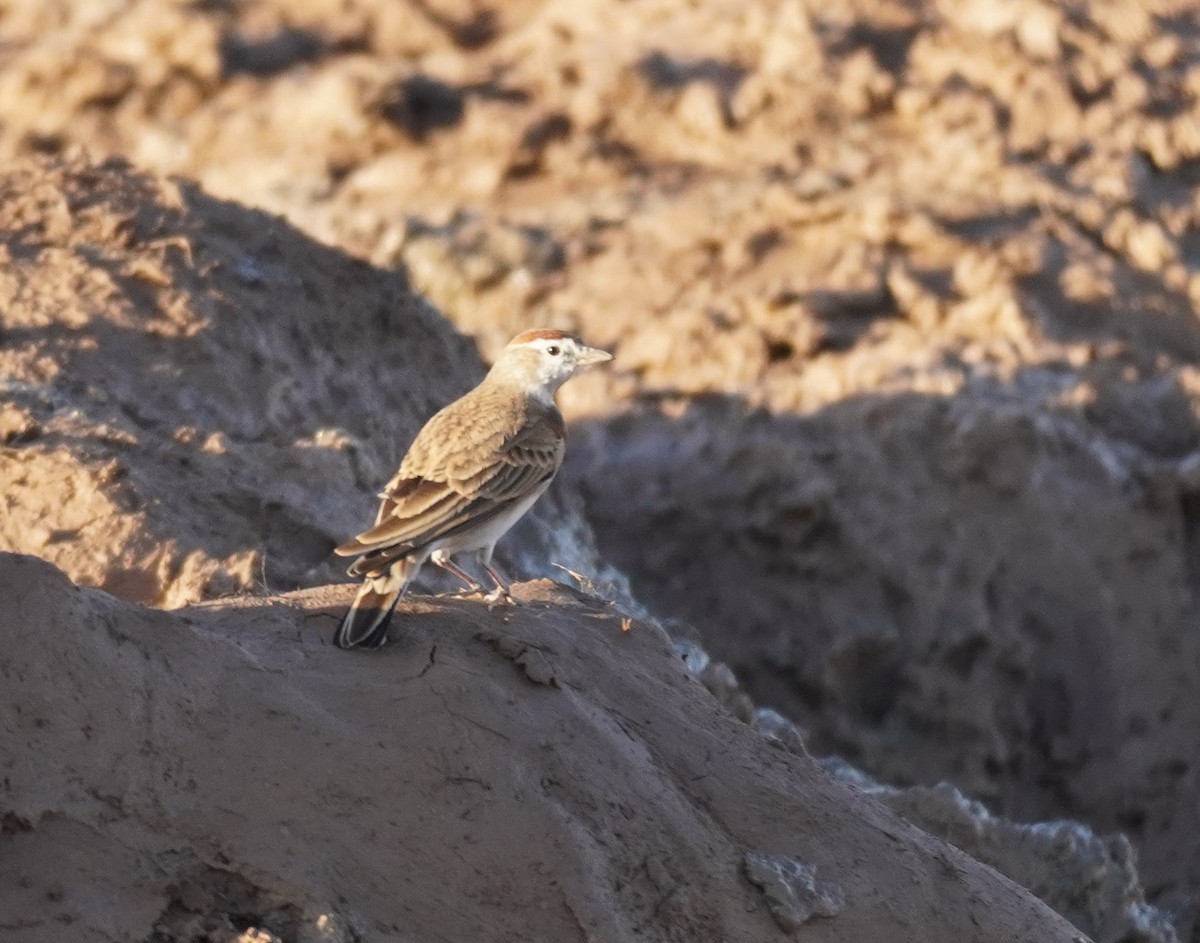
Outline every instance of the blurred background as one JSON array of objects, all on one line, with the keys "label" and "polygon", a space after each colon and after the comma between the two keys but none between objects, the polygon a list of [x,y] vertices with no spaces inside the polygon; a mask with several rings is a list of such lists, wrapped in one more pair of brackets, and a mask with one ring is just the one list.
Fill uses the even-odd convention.
[{"label": "blurred background", "polygon": [[[589,372],[561,392],[572,435],[568,473],[548,519],[571,525],[536,548],[632,597],[731,667],[752,698],[799,723],[814,754],[837,754],[885,782],[907,786],[949,781],[1016,821],[1071,818],[1132,839],[1148,896],[1193,940],[1200,879],[1200,422],[1200,12],[1186,0],[835,0],[535,2],[531,0],[0,0],[0,138],[10,262],[53,241],[77,266],[39,268],[42,304],[20,309],[29,278],[11,280],[0,434],[24,456],[10,468],[5,546],[50,557],[76,578],[155,605],[340,578],[324,556],[362,520],[416,423],[477,375],[472,345],[437,333],[438,311],[488,359],[520,329],[562,327],[618,354],[614,370]],[[228,350],[256,351],[222,411],[204,414],[231,373],[218,362],[178,405],[194,417],[147,446],[145,469],[110,466],[112,449],[142,450],[158,393],[137,384],[178,375],[191,355],[161,346],[220,324]],[[141,494],[170,458],[220,472],[209,503],[254,525],[263,508],[290,521],[269,549],[232,533],[203,501]],[[172,502],[211,523],[166,552],[162,532],[138,551],[148,518]],[[399,284],[421,293],[399,326],[363,327]],[[304,362],[324,379],[305,396],[255,377]],[[120,379],[94,363],[104,345],[150,352]],[[255,402],[296,434],[230,418],[250,387]],[[330,253],[362,260],[358,277],[321,281]],[[57,525],[58,503],[38,489],[50,479],[75,488]],[[54,161],[101,161],[120,154],[87,181]],[[138,171],[180,180],[121,190]],[[28,167],[32,157],[61,168],[49,184]],[[92,295],[96,259],[120,260]],[[371,447],[370,440],[396,413],[394,442]],[[297,415],[340,407],[296,433]],[[62,198],[66,237],[45,222]],[[98,310],[126,311],[100,336]],[[308,240],[289,242],[275,213]]]}]

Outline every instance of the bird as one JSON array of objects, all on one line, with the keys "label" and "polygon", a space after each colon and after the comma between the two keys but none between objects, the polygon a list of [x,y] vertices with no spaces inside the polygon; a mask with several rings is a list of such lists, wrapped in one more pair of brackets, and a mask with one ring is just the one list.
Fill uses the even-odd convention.
[{"label": "bird", "polygon": [[335,549],[336,555],[357,557],[347,573],[364,581],[332,639],[339,648],[378,648],[386,644],[393,611],[427,561],[458,576],[475,592],[484,588],[452,560],[453,555],[473,553],[496,586],[488,602],[513,601],[508,586],[491,562],[495,545],[549,487],[565,455],[565,422],[555,400],[558,389],[580,369],[611,360],[613,356],[563,331],[541,328],[521,332],[509,342],[482,381],[472,390],[434,414],[416,435],[395,475],[379,496],[382,500],[373,526]]}]

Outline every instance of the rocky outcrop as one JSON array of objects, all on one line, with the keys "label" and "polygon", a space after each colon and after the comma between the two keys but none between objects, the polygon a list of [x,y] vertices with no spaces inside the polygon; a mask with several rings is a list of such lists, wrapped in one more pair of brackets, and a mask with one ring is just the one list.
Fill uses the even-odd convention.
[{"label": "rocky outcrop", "polygon": [[1200,867],[1192,836],[1200,826],[1192,771],[1200,742],[1200,706],[1190,694],[1200,682],[1200,637],[1194,631],[1194,457],[1154,456],[1104,434],[1072,411],[1032,402],[992,383],[979,382],[950,397],[898,393],[855,397],[800,418],[753,411],[734,398],[668,402],[582,424],[575,461],[601,547],[656,612],[674,614],[713,656],[728,664],[753,700],[775,708],[802,726],[809,750],[839,755],[894,786],[953,784],[1003,817],[1025,824],[1076,816],[1102,834],[1125,833],[1133,840],[1149,894],[1180,915],[1192,913],[1179,877]]},{"label": "rocky outcrop", "polygon": [[[1097,886],[1121,887],[1128,836],[1152,901],[1199,941],[1196,789],[1200,496],[1200,304],[1195,187],[1200,29],[1186,0],[927,0],[772,0],[746,5],[546,0],[247,0],[235,3],[10,0],[1,14],[0,155],[120,154],[151,173],[189,175],[201,188],[68,160],[53,171],[12,170],[0,206],[8,255],[0,269],[0,469],[6,497],[0,543],[54,560],[80,581],[158,605],[342,578],[324,552],[370,517],[373,493],[422,416],[478,377],[479,359],[409,292],[417,287],[488,357],[519,328],[551,323],[618,351],[617,363],[564,389],[572,473],[528,527],[500,546],[518,572],[563,575],[556,562],[622,597],[622,579],[599,563],[575,496],[582,487],[603,557],[619,564],[653,613],[727,663],[707,677],[747,719],[766,703],[799,722],[814,753],[839,753],[883,782],[933,791],[945,779],[1013,822],[1083,820],[1112,852]],[[757,874],[789,874],[799,889],[808,874],[777,862]]]},{"label": "rocky outcrop", "polygon": [[797,926],[827,941],[1075,941],[1078,932],[1030,894],[735,719],[694,679],[659,629],[626,620],[610,604],[543,581],[518,586],[519,608],[490,611],[478,600],[411,598],[398,613],[394,644],[374,655],[346,654],[328,644],[329,629],[351,596],[348,587],[210,603],[173,612],[150,611],[71,584],[62,573],[35,558],[2,554],[0,688],[0,906],[7,940],[35,941],[68,928],[72,938],[102,940],[519,940],[772,941],[790,938]]}]

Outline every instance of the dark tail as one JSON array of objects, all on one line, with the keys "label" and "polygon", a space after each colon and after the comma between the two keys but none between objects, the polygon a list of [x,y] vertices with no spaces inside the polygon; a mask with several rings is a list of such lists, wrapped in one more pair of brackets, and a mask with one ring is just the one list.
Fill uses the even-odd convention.
[{"label": "dark tail", "polygon": [[398,561],[383,575],[366,577],[354,601],[334,634],[333,641],[336,646],[343,649],[359,647],[370,649],[382,647],[387,641],[392,612],[411,581],[408,571],[407,561]]}]

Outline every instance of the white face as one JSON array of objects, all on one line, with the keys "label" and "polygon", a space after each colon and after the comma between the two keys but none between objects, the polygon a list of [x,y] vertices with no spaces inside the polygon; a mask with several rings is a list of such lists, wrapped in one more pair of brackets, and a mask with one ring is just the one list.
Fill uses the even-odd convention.
[{"label": "white face", "polygon": [[521,362],[522,369],[531,371],[533,375],[529,378],[534,385],[551,394],[580,368],[613,359],[608,353],[588,346],[569,336],[560,338],[536,338],[509,347],[505,354],[510,353]]},{"label": "white face", "polygon": [[539,339],[528,342],[526,346],[539,351],[539,381],[543,384],[552,386],[556,388],[573,374],[579,365],[579,350],[581,345],[571,338],[560,339]]}]

